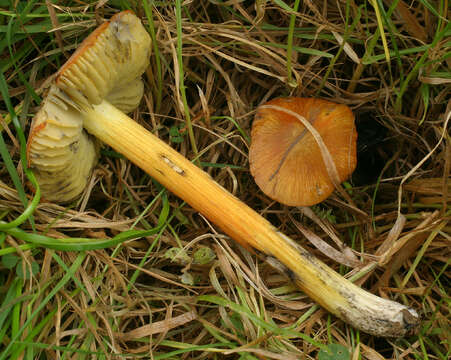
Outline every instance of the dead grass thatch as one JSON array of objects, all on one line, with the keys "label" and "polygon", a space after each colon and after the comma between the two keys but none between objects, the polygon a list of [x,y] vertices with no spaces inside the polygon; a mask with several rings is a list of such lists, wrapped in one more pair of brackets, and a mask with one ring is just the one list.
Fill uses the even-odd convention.
[{"label": "dead grass thatch", "polygon": [[[0,254],[17,253],[16,265],[0,265],[0,307],[7,317],[1,318],[0,347],[8,359],[31,358],[61,359],[102,358],[195,359],[199,358],[280,359],[318,358],[319,346],[338,342],[350,350],[353,359],[446,359],[449,355],[450,222],[451,188],[449,179],[451,162],[449,123],[451,116],[447,1],[389,2],[301,1],[297,11],[288,11],[293,4],[281,1],[183,1],[179,27],[174,2],[129,2],[156,39],[152,63],[145,76],[147,94],[133,118],[191,160],[195,158],[214,179],[332,267],[378,295],[409,304],[420,311],[424,320],[417,336],[397,340],[379,339],[353,330],[318,307],[263,260],[232,242],[208,221],[170,193],[166,199],[159,184],[116,153],[105,148],[89,187],[78,202],[64,206],[42,201],[33,214],[33,223],[25,222],[20,228],[57,238],[72,237],[107,238],[132,228],[144,230],[155,227],[167,200],[170,212],[160,233],[124,243],[120,247],[77,253],[27,247],[22,240],[0,234]],[[310,209],[285,207],[264,196],[252,180],[248,168],[249,134],[256,106],[276,96],[320,97],[351,106],[355,114],[359,133],[359,166],[345,188],[350,201],[336,193],[323,203]],[[2,51],[0,59],[13,106],[26,130],[38,105],[31,89],[39,89],[97,23],[119,11],[122,1],[88,3],[69,1],[26,6],[20,1],[0,11],[2,33],[12,38],[0,42]],[[0,170],[0,216],[8,222],[23,214],[23,204],[3,161]],[[9,121],[8,109],[1,105],[1,124],[6,145],[25,184],[20,161],[20,141]],[[195,149],[188,135],[187,116],[192,121]],[[26,274],[36,264],[33,275],[20,280],[16,268]],[[177,32],[181,32],[182,49],[177,45]],[[307,230],[318,235],[308,242]],[[7,31],[10,20],[15,34]],[[8,348],[15,335],[16,344]]]}]

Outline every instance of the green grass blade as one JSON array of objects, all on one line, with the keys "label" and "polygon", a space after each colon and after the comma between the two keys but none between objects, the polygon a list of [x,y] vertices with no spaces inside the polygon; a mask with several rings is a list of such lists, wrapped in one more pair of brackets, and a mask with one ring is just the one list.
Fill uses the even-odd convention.
[{"label": "green grass blade", "polygon": [[197,301],[204,301],[216,304],[225,307],[227,307],[240,314],[246,316],[254,323],[268,331],[272,332],[273,334],[282,335],[288,338],[300,338],[320,348],[325,346],[308,336],[299,332],[289,329],[284,329],[279,327],[275,324],[266,322],[251,312],[246,308],[227,299],[222,298],[218,296],[208,295],[202,295],[197,297]]},{"label": "green grass blade", "polygon": [[64,251],[85,251],[105,248],[114,246],[129,240],[153,235],[160,231],[160,230],[166,222],[170,209],[166,194],[163,194],[163,208],[160,214],[157,226],[147,230],[129,230],[121,233],[110,239],[73,238],[63,238],[57,239],[43,235],[31,233],[29,233],[17,227],[10,226],[18,220],[8,223],[0,221],[0,229],[12,236],[23,241],[30,243],[36,246]]},{"label": "green grass blade", "polygon": [[149,230],[131,230],[123,232],[110,239],[73,238],[65,238],[57,239],[42,235],[30,233],[28,233],[18,228],[10,228],[5,230],[5,232],[14,237],[23,241],[46,248],[64,251],[83,251],[107,248],[111,247],[126,241],[156,234],[159,230],[159,226]]},{"label": "green grass blade", "polygon": [[[38,95],[37,95],[32,87],[26,79],[19,67],[18,65],[18,61],[16,59],[15,52],[13,48],[12,29],[13,19],[11,19],[9,24],[8,25],[6,36],[7,37],[8,47],[10,55],[10,59],[14,62],[12,62],[16,71],[17,76],[18,76],[21,81],[25,86],[28,92],[35,100],[38,104],[40,101],[40,99]],[[24,61],[26,57],[24,56],[21,61]]]},{"label": "green grass blade", "polygon": [[40,200],[40,188],[32,172],[28,169],[26,155],[26,139],[10,99],[6,80],[2,72],[0,74],[0,90],[10,115],[20,143],[20,155],[22,166],[27,177],[35,188],[35,195],[30,204],[29,204],[22,184],[4,141],[2,134],[0,132],[0,152],[9,173],[23,205],[26,207],[25,211],[17,218],[9,224],[0,223],[0,230],[4,230],[8,227],[17,227],[28,219],[32,219],[32,215]]},{"label": "green grass blade", "polygon": [[[27,204],[27,200],[24,189],[12,160],[10,156],[3,138],[3,136],[0,132],[0,152],[2,156],[3,160],[12,180],[20,198],[24,206],[28,205]],[[10,100],[9,94],[8,87],[6,80],[3,73],[0,73],[0,91],[8,110],[11,115],[12,121],[15,127],[20,127],[17,116],[15,116],[15,112]],[[20,138],[20,134],[18,133],[19,137],[19,141],[23,141],[26,142],[22,131],[23,138]],[[23,156],[21,148],[21,157]],[[22,165],[25,163],[23,161]]]},{"label": "green grass blade", "polygon": [[[20,319],[22,303],[21,302],[17,302],[14,306],[12,310],[12,316],[11,333],[11,337],[14,337],[19,333],[20,329]],[[16,299],[21,298],[22,295],[23,281],[19,279],[20,280],[15,283],[14,294],[14,298]],[[14,352],[17,347],[16,345],[12,347],[12,351]]]},{"label": "green grass blade", "polygon": [[[48,313],[44,318],[33,326],[24,341],[17,341],[18,346],[16,351],[13,353],[12,358],[18,358],[25,349],[28,353],[34,351],[34,346],[26,346],[28,345],[37,343],[32,341],[36,337],[38,337],[40,333],[50,321],[54,317],[58,310],[59,309],[55,308]],[[75,282],[79,287],[80,282],[75,276],[72,276],[72,280],[78,280]],[[70,269],[65,265],[64,268],[67,269],[67,272],[70,273]],[[67,303],[65,300],[62,304],[62,308]],[[61,348],[67,349],[65,346]],[[77,293],[79,288],[78,287],[76,291]]]},{"label": "green grass blade", "polygon": [[250,136],[245,132],[240,124],[233,118],[229,116],[213,116],[212,115],[211,120],[218,120],[225,119],[231,122],[237,129],[240,133],[242,137],[246,140],[247,144],[249,145],[251,141]]},{"label": "green grass blade", "polygon": [[348,26],[350,15],[350,10],[348,2],[346,7],[345,24],[345,32],[343,36],[343,40],[338,50],[336,55],[334,56],[330,62],[325,74],[322,77],[321,83],[316,92],[318,94],[320,93],[329,77],[330,74],[334,68],[336,62],[343,51],[344,47],[348,40],[349,36],[352,32],[359,22],[361,16],[360,7],[356,9],[358,10],[357,16],[355,16],[351,26]]},{"label": "green grass blade", "polygon": [[6,293],[6,295],[4,295],[3,301],[0,307],[0,329],[3,329],[8,319],[11,319],[9,315],[13,308],[11,305],[13,301],[16,297],[15,296],[15,291],[17,287],[19,282],[21,282],[20,278],[15,277],[12,281]]},{"label": "green grass blade", "polygon": [[162,71],[161,66],[160,55],[156,37],[155,29],[155,25],[153,21],[153,10],[148,1],[144,0],[142,2],[145,13],[149,23],[148,29],[152,39],[153,51],[154,53],[152,58],[155,59],[156,68],[157,84],[157,88],[156,93],[157,97],[156,102],[156,111],[159,111],[161,105],[163,89]]},{"label": "green grass blade", "polygon": [[[8,223],[0,221],[0,231],[5,231],[12,228],[19,226],[23,223],[29,219],[31,220],[33,225],[33,220],[32,216],[35,210],[39,203],[40,199],[40,189],[38,184],[35,178],[33,173],[27,169],[26,173],[32,183],[35,187],[36,191],[35,190],[35,195],[32,200],[21,214],[15,219]],[[2,137],[0,133],[0,151],[3,157],[2,144],[4,144]],[[14,181],[13,175],[11,176],[13,180]],[[26,197],[25,200],[26,203]]]},{"label": "green grass blade", "polygon": [[222,347],[226,347],[231,344],[229,343],[212,343],[214,344],[200,345],[190,345],[190,346],[183,349],[177,350],[170,352],[153,356],[153,360],[162,360],[170,358],[172,358],[177,355],[187,353],[193,351],[203,351],[208,350],[212,352],[214,347],[215,348],[218,350],[217,348]]},{"label": "green grass blade", "polygon": [[77,257],[73,263],[70,268],[70,272],[65,274],[62,279],[58,282],[47,296],[46,296],[33,313],[28,316],[22,327],[20,329],[11,339],[9,343],[5,348],[0,356],[0,360],[4,360],[9,358],[12,349],[25,329],[27,329],[32,322],[35,317],[46,307],[49,301],[57,294],[59,290],[63,288],[75,273],[81,265],[86,256],[86,253],[80,253]]},{"label": "green grass blade", "polygon": [[[388,31],[395,56],[396,61],[398,66],[399,74],[400,81],[403,81],[404,76],[404,72],[400,56],[399,51],[398,45],[396,40],[397,34],[396,28],[388,14],[392,12],[396,7],[399,1],[395,1],[392,3],[388,12],[386,12],[383,5],[382,0],[377,0],[380,11],[385,24],[387,25],[387,29]],[[391,67],[388,67],[391,77],[392,83],[393,87],[393,78],[391,72]],[[389,55],[391,54],[389,50]]]},{"label": "green grass blade", "polygon": [[411,81],[416,78],[419,71],[424,66],[429,55],[429,50],[432,49],[431,51],[435,51],[435,48],[439,42],[443,39],[445,35],[451,27],[451,23],[447,23],[447,25],[442,29],[441,25],[442,21],[440,16],[438,22],[437,30],[435,34],[432,42],[427,49],[416,63],[404,80],[400,85],[400,88],[396,100],[395,105],[395,109],[400,112],[402,108],[402,100],[405,93],[406,92]]},{"label": "green grass blade", "polygon": [[194,135],[186,94],[186,91],[184,83],[184,71],[183,67],[182,46],[182,40],[183,36],[182,29],[182,20],[181,15],[182,11],[181,6],[181,0],[176,0],[176,5],[175,9],[176,13],[177,43],[177,61],[178,63],[180,91],[184,108],[185,118],[187,126],[188,132],[189,137],[192,149],[194,153],[194,157],[197,158],[198,152],[197,146]]},{"label": "green grass blade", "polygon": [[428,0],[419,0],[419,2],[423,4],[429,11],[439,18],[443,18],[440,14]]},{"label": "green grass blade", "polygon": [[[297,46],[292,45],[292,50],[296,51],[303,54],[322,57],[328,58],[332,58],[335,56],[327,52],[311,48],[308,48]],[[258,41],[259,44],[271,47],[287,49],[287,44],[279,44],[270,42]],[[301,37],[295,36],[299,39]]]},{"label": "green grass blade", "polygon": [[[39,246],[32,244],[23,244],[16,247],[9,247],[1,249],[0,250],[0,257],[9,254],[13,254],[18,252],[18,250],[23,251],[25,251],[37,248]],[[0,235],[3,234],[6,236],[6,233],[0,233]]]},{"label": "green grass blade", "polygon": [[[288,30],[287,45],[287,61],[286,65],[287,71],[287,84],[291,86],[296,86],[296,83],[292,84],[292,61],[293,41],[293,37],[296,19],[296,13],[292,13],[290,16],[289,31]],[[300,1],[300,0],[295,0],[293,11],[297,13]]]},{"label": "green grass blade", "polygon": [[0,154],[3,160],[4,165],[6,168],[16,189],[17,189],[19,197],[23,204],[26,206],[27,202],[27,199],[21,182],[13,162],[11,157],[9,153],[5,142],[3,138],[3,134],[0,132]]},{"label": "green grass blade", "polygon": [[384,50],[385,57],[388,64],[390,61],[390,55],[388,47],[387,38],[386,40],[385,32],[382,19],[381,12],[379,5],[377,1],[378,0],[370,0],[369,2],[373,7],[375,11],[379,32],[382,42]]},{"label": "green grass blade", "polygon": [[[69,346],[59,346],[41,343],[40,342],[24,341],[17,341],[17,345],[18,344],[22,345],[22,349],[28,348],[34,348],[46,350],[48,349],[56,351],[63,351],[67,353],[80,354],[92,356],[91,359],[100,359],[101,356],[105,355],[104,352],[97,351],[93,351],[81,349],[73,348]],[[123,356],[126,358],[126,355]]]},{"label": "green grass blade", "polygon": [[[52,252],[52,257],[60,267],[61,267],[64,272],[69,273],[70,271],[69,267],[65,264],[63,260],[56,252]],[[76,288],[81,291],[88,295],[89,295],[89,293],[86,289],[86,288],[81,281],[77,277],[73,276],[72,279],[74,283],[77,287]]]},{"label": "green grass blade", "polygon": [[283,1],[281,0],[274,0],[272,1],[283,9],[290,13],[294,11],[292,8]]},{"label": "green grass blade", "polygon": [[[429,47],[428,45],[424,45],[422,46],[414,47],[400,50],[396,53],[395,51],[391,50],[390,51],[390,56],[394,56],[399,55],[399,56],[410,55],[418,53],[422,53],[426,51]],[[381,55],[371,55],[365,56],[362,62],[365,65],[370,65],[385,59],[385,55],[383,54],[379,54]]]}]

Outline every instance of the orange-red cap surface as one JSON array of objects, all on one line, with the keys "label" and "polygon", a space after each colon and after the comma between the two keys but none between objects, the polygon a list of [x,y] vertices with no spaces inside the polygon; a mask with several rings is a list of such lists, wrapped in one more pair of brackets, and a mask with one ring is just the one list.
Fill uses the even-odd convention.
[{"label": "orange-red cap surface", "polygon": [[334,191],[334,185],[327,168],[318,144],[311,132],[306,128],[298,118],[270,106],[280,107],[296,113],[306,119],[316,130],[329,151],[336,168],[340,182],[346,180],[357,166],[356,147],[357,133],[355,128],[353,112],[347,106],[320,99],[291,97],[271,100],[257,109],[252,129],[252,140],[249,157],[251,172],[257,184],[267,196],[284,204],[292,206],[308,206],[316,204],[327,198]]}]

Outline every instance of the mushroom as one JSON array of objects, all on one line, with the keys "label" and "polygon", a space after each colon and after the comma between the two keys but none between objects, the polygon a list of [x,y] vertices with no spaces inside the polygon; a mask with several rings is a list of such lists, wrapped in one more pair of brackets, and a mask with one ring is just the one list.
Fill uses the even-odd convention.
[{"label": "mushroom", "polygon": [[354,123],[354,117],[351,111],[347,106],[320,99],[291,97],[271,100],[257,109],[251,135],[252,139],[249,155],[251,173],[260,189],[269,197],[281,203],[292,206],[308,206],[316,204],[327,198],[333,191],[336,185],[346,180],[356,167],[356,144],[357,134]]},{"label": "mushroom", "polygon": [[[261,216],[218,184],[206,173],[137,123],[108,101],[109,94],[120,85],[135,87],[138,79],[148,62],[150,42],[136,16],[130,12],[123,12],[113,17],[110,22],[105,23],[83,42],[80,48],[58,73],[46,99],[35,118],[28,144],[30,165],[39,175],[45,197],[61,200],[75,197],[83,188],[87,174],[93,167],[91,160],[96,158],[94,145],[86,145],[92,136],[109,145],[152,176],[160,183],[220,227],[224,232],[247,248],[254,248],[262,252],[271,263],[280,268],[312,298],[334,314],[356,327],[372,334],[386,336],[402,336],[416,324],[418,316],[414,310],[392,301],[382,299],[363,290],[344,278],[311,255],[296,243],[279,231]],[[64,172],[66,178],[83,169],[83,176],[74,186],[58,173],[65,170],[62,163],[69,159],[87,164],[72,164],[72,170]],[[72,133],[82,134],[76,141]],[[82,127],[91,135],[84,134]],[[48,173],[51,178],[43,179]]]},{"label": "mushroom", "polygon": [[92,106],[101,104],[105,100],[120,110],[127,113],[133,111],[140,103],[144,87],[141,76],[149,64],[151,40],[138,18],[130,11],[124,11],[114,16],[109,22],[105,22],[86,38],[77,50],[58,72],[39,111],[34,117],[27,146],[29,165],[33,167],[43,195],[48,199],[63,202],[74,200],[86,186],[93,168],[97,160],[97,145],[93,138],[84,131],[95,118],[96,113],[92,111]]}]

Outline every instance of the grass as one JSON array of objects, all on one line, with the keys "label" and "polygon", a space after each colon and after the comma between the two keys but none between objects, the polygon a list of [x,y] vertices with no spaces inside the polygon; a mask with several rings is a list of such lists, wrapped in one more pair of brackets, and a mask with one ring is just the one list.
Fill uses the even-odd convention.
[{"label": "grass", "polygon": [[[313,358],[392,359],[448,359],[450,355],[450,271],[451,139],[449,135],[451,58],[449,4],[447,0],[339,2],[259,1],[230,2],[216,1],[58,2],[0,1],[0,156],[0,359],[284,359]],[[151,67],[145,73],[146,95],[134,118],[208,172],[214,179],[324,261],[372,292],[411,305],[422,313],[423,321],[417,334],[401,339],[379,339],[355,330],[325,312],[255,254],[240,247],[120,155],[105,149],[95,174],[95,186],[73,204],[50,203],[41,198],[31,169],[26,166],[26,135],[49,76],[55,72],[98,22],[129,6],[141,17],[153,40]],[[266,198],[255,185],[248,170],[247,149],[255,107],[269,99],[285,95],[322,97],[352,106],[359,131],[359,166],[345,188],[362,215],[343,204],[338,193],[312,209],[318,218],[306,216],[302,209],[285,207]],[[301,223],[331,245],[335,246],[323,229],[325,223],[343,243],[351,245],[362,264],[351,269],[324,255],[300,235],[295,223]]]}]

